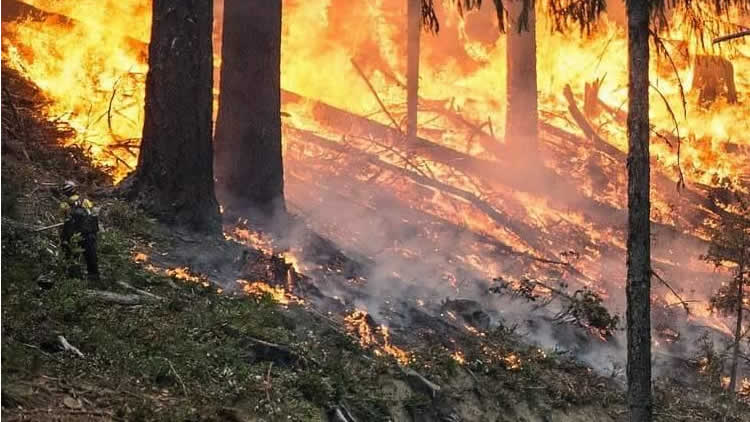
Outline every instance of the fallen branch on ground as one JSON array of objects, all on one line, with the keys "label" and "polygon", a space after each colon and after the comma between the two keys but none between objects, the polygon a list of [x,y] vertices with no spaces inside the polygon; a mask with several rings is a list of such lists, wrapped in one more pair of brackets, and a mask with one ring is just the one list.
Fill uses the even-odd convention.
[{"label": "fallen branch on ground", "polygon": [[402,368],[402,371],[413,388],[417,390],[422,391],[427,394],[432,398],[435,399],[441,390],[440,386],[432,382],[414,370],[410,368]]},{"label": "fallen branch on ground", "polygon": [[162,297],[141,289],[139,289],[123,281],[117,281],[117,284],[127,289],[133,290],[139,294],[158,301],[163,301],[166,300]]},{"label": "fallen branch on ground", "polygon": [[58,340],[61,344],[64,349],[64,350],[73,352],[73,353],[82,358],[84,357],[84,354],[76,347],[69,343],[67,339],[63,336],[58,336]]}]

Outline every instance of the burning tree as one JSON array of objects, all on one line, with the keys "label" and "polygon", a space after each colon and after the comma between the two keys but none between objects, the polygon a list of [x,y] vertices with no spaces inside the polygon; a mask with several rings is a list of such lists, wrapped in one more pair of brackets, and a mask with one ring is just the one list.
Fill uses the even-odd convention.
[{"label": "burning tree", "polygon": [[[511,30],[507,32],[506,54],[507,64],[505,141],[512,152],[517,153],[538,148],[538,106],[536,48],[536,21],[535,0],[493,0],[497,14],[500,32],[505,32],[507,19],[511,24]],[[591,25],[605,8],[604,0],[583,0],[579,1],[549,0],[547,9],[557,22],[556,29],[562,31],[568,21],[579,23],[582,29],[590,29]],[[481,7],[482,0],[455,0],[460,12]],[[438,30],[437,19],[432,8],[432,0],[426,0],[428,7],[426,22],[432,25],[434,30]]]},{"label": "burning tree", "polygon": [[145,117],[138,164],[134,175],[127,185],[129,194],[143,196],[146,208],[164,221],[200,230],[219,230],[219,213],[214,191],[211,137],[212,89],[212,1],[194,0],[154,0],[151,36],[148,61],[149,69],[146,80]]},{"label": "burning tree", "polygon": [[650,132],[649,109],[649,66],[650,50],[649,39],[653,38],[658,52],[667,53],[658,35],[658,29],[665,29],[669,26],[666,9],[683,8],[689,18],[688,26],[689,33],[702,39],[704,32],[717,29],[715,25],[708,25],[717,19],[709,14],[712,8],[719,17],[735,5],[746,12],[750,6],[750,2],[746,0],[715,0],[708,2],[649,0],[629,0],[626,4],[628,24],[628,50],[629,72],[627,129],[628,137],[628,154],[627,158],[628,180],[627,286],[627,320],[628,358],[627,366],[628,388],[628,401],[631,413],[630,421],[648,421],[652,420],[651,359],[650,282],[653,272],[651,267],[650,186],[650,159],[649,148]]},{"label": "burning tree", "polygon": [[224,20],[219,107],[216,125],[216,169],[219,191],[223,202],[231,209],[242,211],[252,209],[268,215],[285,210],[283,191],[283,165],[282,161],[280,67],[282,5],[280,0],[266,1],[226,0],[224,4]]},{"label": "burning tree", "polygon": [[707,254],[701,258],[718,266],[729,264],[732,268],[733,277],[730,282],[722,285],[710,300],[711,309],[726,316],[732,316],[736,318],[736,325],[733,338],[729,390],[736,391],[738,362],[740,355],[740,344],[743,337],[743,322],[748,319],[748,295],[747,288],[750,283],[750,202],[738,196],[728,208],[732,211],[723,214],[709,225],[708,230],[711,236],[711,241]]},{"label": "burning tree", "polygon": [[536,48],[536,13],[533,1],[523,0],[509,1],[508,8],[508,14],[512,22],[517,22],[507,34],[506,49],[507,74],[506,85],[507,106],[506,111],[505,142],[517,156],[523,151],[534,150],[538,149],[538,104],[537,81]]},{"label": "burning tree", "polygon": [[422,11],[422,0],[408,0],[407,17],[408,20],[407,39],[407,141],[413,141],[417,134],[417,117],[418,101],[420,38]]}]

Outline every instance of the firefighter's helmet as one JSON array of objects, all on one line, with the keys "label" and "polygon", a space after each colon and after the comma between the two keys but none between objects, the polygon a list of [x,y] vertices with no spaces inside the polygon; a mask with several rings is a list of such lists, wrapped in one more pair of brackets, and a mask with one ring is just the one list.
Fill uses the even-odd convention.
[{"label": "firefighter's helmet", "polygon": [[75,182],[70,180],[68,180],[64,182],[62,186],[61,191],[64,195],[69,197],[75,195],[77,192],[77,186]]}]

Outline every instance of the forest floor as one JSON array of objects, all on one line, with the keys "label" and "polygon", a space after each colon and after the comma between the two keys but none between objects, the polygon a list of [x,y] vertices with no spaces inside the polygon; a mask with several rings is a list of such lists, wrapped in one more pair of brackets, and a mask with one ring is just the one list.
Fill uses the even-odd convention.
[{"label": "forest floor", "polygon": [[[529,346],[502,327],[464,346],[465,362],[460,364],[450,351],[425,344],[414,350],[408,363],[361,346],[357,337],[305,303],[279,303],[272,294],[251,295],[205,279],[191,279],[164,270],[190,265],[185,249],[226,252],[225,258],[240,256],[268,260],[264,253],[222,238],[177,232],[147,217],[134,205],[115,197],[107,174],[90,163],[81,150],[59,146],[70,132],[43,115],[43,100],[35,87],[3,66],[2,137],[2,413],[3,420],[68,421],[108,420],[325,421],[616,421],[627,420],[622,384],[597,374],[567,356]],[[66,179],[79,180],[86,195],[102,208],[98,246],[103,285],[90,286],[87,281],[67,277],[58,249],[57,230],[34,232],[29,228],[47,226],[60,220],[50,185]],[[706,371],[706,381],[696,388],[670,380],[656,384],[656,420],[671,421],[750,421],[750,407],[717,389]],[[496,365],[469,358],[502,350],[503,356]],[[41,288],[45,281],[52,282],[52,288]],[[515,355],[522,364],[507,360]],[[74,348],[66,350],[61,339]]]}]

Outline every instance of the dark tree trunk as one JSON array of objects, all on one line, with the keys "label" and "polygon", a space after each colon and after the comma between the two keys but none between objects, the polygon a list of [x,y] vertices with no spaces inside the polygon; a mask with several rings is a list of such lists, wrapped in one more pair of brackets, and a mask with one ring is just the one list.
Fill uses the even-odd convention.
[{"label": "dark tree trunk", "polygon": [[628,400],[631,422],[644,422],[652,420],[650,304],[650,189],[649,132],[649,0],[629,0],[627,4],[628,24],[629,84],[629,105],[627,121],[629,150],[627,159],[628,179],[627,289],[627,327],[628,355],[627,360]]},{"label": "dark tree trunk", "polygon": [[198,230],[214,231],[220,229],[218,207],[214,191],[211,138],[212,90],[212,0],[154,0],[151,39],[149,47],[149,70],[147,75],[144,128],[138,165],[132,181],[131,193],[142,196],[147,209],[164,221]]},{"label": "dark tree trunk", "polygon": [[413,141],[417,135],[417,128],[419,69],[420,43],[421,21],[421,0],[408,0],[407,25],[408,25],[407,56],[407,141]]},{"label": "dark tree trunk", "polygon": [[280,100],[280,64],[282,4],[281,0],[225,0],[219,106],[215,135],[216,143],[216,159],[215,164],[220,198],[225,207],[235,212],[258,212],[265,216],[270,216],[279,211],[284,211]]},{"label": "dark tree trunk", "polygon": [[530,6],[527,27],[520,28],[518,22],[523,8],[524,0],[512,0],[507,3],[511,23],[507,35],[506,57],[507,65],[507,99],[505,141],[511,152],[527,154],[538,148],[537,76],[536,61],[536,39],[534,1]]},{"label": "dark tree trunk", "polygon": [[737,310],[737,318],[734,339],[735,340],[733,348],[733,357],[730,375],[729,391],[736,392],[738,363],[740,351],[740,346],[742,331],[743,309],[744,289],[743,280],[744,266],[744,262],[740,262],[738,270],[738,282],[737,299],[738,303]]}]

